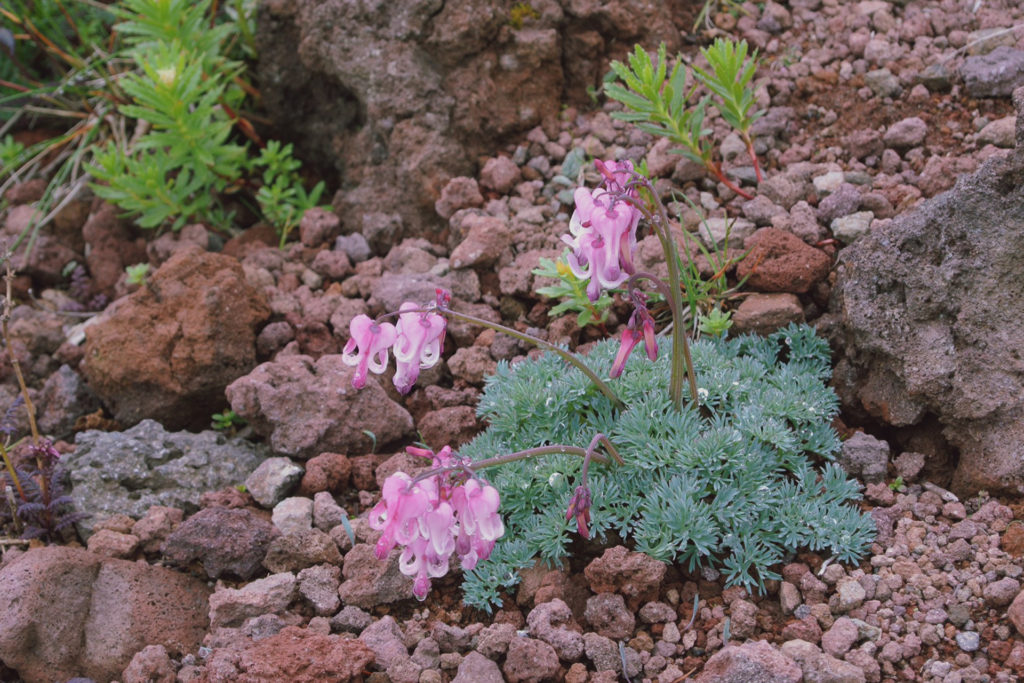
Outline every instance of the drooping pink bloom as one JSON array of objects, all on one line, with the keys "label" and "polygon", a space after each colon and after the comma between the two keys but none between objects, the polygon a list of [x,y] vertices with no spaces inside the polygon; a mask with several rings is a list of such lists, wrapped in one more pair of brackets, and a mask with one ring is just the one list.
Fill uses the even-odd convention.
[{"label": "drooping pink bloom", "polygon": [[642,213],[628,200],[636,195],[635,190],[624,190],[633,166],[628,162],[619,163],[600,161],[598,167],[605,176],[607,189],[578,188],[574,193],[575,209],[570,221],[570,235],[563,236],[563,240],[572,250],[566,261],[577,277],[590,280],[587,290],[589,299],[596,300],[602,289],[618,287],[634,273],[633,256],[637,245],[636,230]]},{"label": "drooping pink bloom", "polygon": [[395,386],[401,394],[407,394],[416,382],[420,370],[432,367],[439,361],[446,328],[446,318],[432,311],[423,311],[422,307],[413,302],[404,302],[400,308],[399,320],[396,326],[396,337],[393,348],[397,369],[393,381]]},{"label": "drooping pink bloom", "polygon": [[571,498],[566,515],[566,520],[576,519],[578,533],[585,539],[589,538],[590,511],[591,503],[591,494],[588,487],[580,485],[575,490]]},{"label": "drooping pink bloom", "polygon": [[352,381],[353,387],[360,389],[365,386],[368,370],[380,375],[386,369],[388,361],[388,350],[396,339],[396,328],[391,323],[375,321],[365,314],[361,314],[352,319],[350,326],[350,337],[343,350],[342,361],[357,368]]},{"label": "drooping pink bloom", "polygon": [[433,470],[414,479],[401,471],[389,476],[382,488],[382,499],[369,513],[370,527],[383,532],[375,550],[378,559],[384,559],[396,545],[404,545],[399,560],[399,569],[405,574],[414,578],[414,595],[422,601],[430,589],[431,579],[446,575],[452,553],[458,553],[464,569],[473,569],[479,560],[488,558],[496,540],[505,533],[503,523],[497,512],[500,503],[498,490],[472,475],[467,481],[463,460],[446,445],[436,454],[428,449],[410,447],[406,450],[413,455],[432,458]]},{"label": "drooping pink bloom", "polygon": [[625,364],[633,349],[639,342],[643,338],[647,355],[650,361],[657,360],[658,347],[655,332],[654,321],[646,306],[646,296],[641,292],[637,290],[632,295],[634,310],[626,326],[623,331],[619,349],[609,373],[610,377],[615,378],[620,377]]},{"label": "drooping pink bloom", "polygon": [[452,495],[452,503],[459,519],[459,532],[456,542],[456,547],[462,562],[463,569],[469,570],[474,568],[479,560],[486,559],[490,554],[496,540],[504,534],[503,522],[497,511],[500,503],[500,497],[494,486],[471,479],[462,486],[455,489]]},{"label": "drooping pink bloom", "polygon": [[382,498],[369,514],[369,521],[371,528],[384,531],[375,548],[375,553],[378,559],[384,559],[396,544],[408,545],[420,536],[420,519],[433,507],[427,490],[418,483],[412,485],[410,476],[402,472],[397,472],[387,478],[382,488]]}]

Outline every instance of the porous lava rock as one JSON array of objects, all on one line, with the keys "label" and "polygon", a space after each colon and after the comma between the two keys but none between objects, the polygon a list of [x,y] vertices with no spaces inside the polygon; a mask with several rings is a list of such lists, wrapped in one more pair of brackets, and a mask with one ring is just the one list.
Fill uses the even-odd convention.
[{"label": "porous lava rock", "polygon": [[203,581],[169,569],[96,555],[82,549],[51,546],[29,550],[0,570],[0,603],[6,607],[0,612],[0,659],[27,683],[47,683],[81,676],[104,681],[118,679],[136,653],[149,645],[161,645],[175,657],[197,651],[208,627],[208,588]]},{"label": "porous lava rock", "polygon": [[[1017,149],[1007,156],[989,158],[976,173],[960,179],[953,190],[925,202],[841,251],[831,307],[836,317],[831,336],[840,350],[834,380],[845,409],[853,416],[871,417],[900,430],[904,441],[919,435],[925,455],[956,463],[951,487],[958,494],[969,495],[980,490],[1024,493],[1024,332],[1024,262],[1010,245],[1020,244],[1024,233],[1024,137],[1018,137]],[[1023,87],[1013,94],[1019,110],[1024,109]]]},{"label": "porous lava rock", "polygon": [[88,383],[122,425],[133,425],[146,418],[156,419],[170,429],[201,428],[209,425],[210,415],[224,407],[224,387],[256,366],[256,326],[271,315],[263,292],[248,283],[240,263],[232,258],[191,247],[182,249],[149,277],[146,286],[112,304],[87,330],[84,355],[80,368]]},{"label": "porous lava rock", "polygon": [[[470,174],[479,155],[492,153],[499,141],[555,118],[564,100],[587,102],[586,87],[599,87],[610,57],[622,59],[635,42],[655,46],[664,40],[670,52],[680,47],[680,33],[672,20],[682,2],[653,3],[642,0],[546,0],[533,4],[516,19],[508,2],[493,0],[433,0],[411,3],[356,3],[339,0],[277,0],[261,4],[256,38],[264,103],[276,125],[295,139],[299,156],[342,173],[354,189],[343,189],[333,200],[346,232],[360,231],[363,216],[379,212],[382,198],[398,213],[408,234],[422,234],[426,227],[440,227],[433,207],[449,178]],[[391,202],[395,187],[403,188],[403,201]]]},{"label": "porous lava rock", "polygon": [[215,579],[225,575],[249,580],[262,570],[261,564],[270,545],[281,534],[271,522],[247,508],[234,509],[222,507],[210,507],[200,511],[181,524],[167,539],[161,548],[166,559],[177,565],[186,566],[198,560],[207,576]]},{"label": "porous lava rock", "polygon": [[307,459],[324,452],[361,453],[411,434],[413,423],[411,415],[401,406],[391,399],[374,378],[368,379],[364,388],[357,390],[351,385],[355,368],[345,364],[340,355],[325,355],[316,360],[304,355],[297,355],[262,364],[227,387],[226,393],[232,409],[251,424],[256,433],[267,438],[273,451],[289,456]]},{"label": "porous lava rock", "polygon": [[62,466],[68,472],[76,507],[91,514],[75,525],[85,539],[92,533],[93,526],[102,518],[117,514],[140,518],[154,505],[179,508],[186,512],[198,511],[203,493],[242,482],[266,458],[266,447],[241,438],[227,438],[224,434],[210,430],[195,434],[188,432],[168,432],[154,420],[145,420],[123,432],[84,431],[77,434],[75,450],[62,456]]},{"label": "porous lava rock", "polygon": [[240,650],[233,648],[215,648],[211,654],[203,679],[209,683],[257,683],[267,681],[288,681],[292,683],[344,683],[362,680],[362,671],[374,661],[374,653],[362,641],[313,631],[295,626],[287,626],[280,631],[264,639],[246,642],[246,646]]}]

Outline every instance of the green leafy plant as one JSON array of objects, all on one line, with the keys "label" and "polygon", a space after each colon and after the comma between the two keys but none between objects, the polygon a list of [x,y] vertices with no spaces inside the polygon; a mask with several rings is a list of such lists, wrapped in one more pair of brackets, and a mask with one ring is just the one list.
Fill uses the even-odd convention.
[{"label": "green leafy plant", "polygon": [[[605,92],[609,97],[624,104],[630,111],[613,113],[614,118],[631,122],[645,132],[670,139],[681,147],[671,151],[681,154],[702,165],[721,182],[738,195],[748,199],[753,198],[726,176],[719,162],[714,160],[714,149],[706,123],[709,105],[717,107],[726,121],[733,125],[732,119],[746,126],[749,141],[749,125],[758,114],[750,114],[748,103],[753,103],[753,94],[748,84],[757,66],[756,54],[747,60],[745,40],[739,44],[723,41],[726,46],[707,50],[706,58],[716,61],[709,73],[696,70],[693,78],[678,59],[669,72],[665,45],[661,44],[655,60],[638,44],[626,63],[614,61],[611,66],[621,82],[605,84]],[[715,101],[711,94],[704,95],[695,103],[690,103],[702,83],[720,98]],[[759,168],[751,143],[748,148],[755,166]]]},{"label": "green leafy plant", "polygon": [[145,284],[151,267],[149,263],[141,263],[125,267],[126,281],[129,285],[141,285]]},{"label": "green leafy plant", "polygon": [[540,16],[539,12],[528,2],[516,2],[511,8],[509,16],[509,24],[516,30],[522,29],[525,21],[529,19],[537,20]]},{"label": "green leafy plant", "polygon": [[539,267],[531,271],[534,275],[558,279],[559,283],[536,289],[537,293],[549,298],[562,300],[549,311],[548,315],[553,318],[572,312],[577,313],[577,324],[583,327],[589,324],[603,325],[607,320],[613,300],[608,292],[602,292],[597,300],[591,301],[586,294],[586,282],[575,276],[562,257],[557,261],[541,257],[539,261]]},{"label": "green leafy plant", "polygon": [[719,38],[709,47],[700,50],[709,64],[710,72],[695,66],[694,73],[697,79],[717,96],[716,105],[724,120],[737,131],[744,142],[760,182],[762,178],[760,168],[750,135],[751,126],[764,112],[753,112],[754,90],[749,86],[758,66],[757,50],[748,59],[748,47],[746,41],[736,42]]},{"label": "green leafy plant", "polygon": [[891,490],[895,492],[902,492],[906,490],[906,486],[902,476],[898,476],[888,485]]},{"label": "green leafy plant", "polygon": [[292,157],[293,146],[289,144],[282,146],[278,141],[270,140],[252,162],[251,167],[255,169],[262,168],[262,186],[258,191],[256,197],[262,213],[278,230],[282,247],[293,229],[299,224],[304,213],[317,205],[325,187],[323,181],[318,182],[311,191],[307,192],[298,173],[302,163]]},{"label": "green leafy plant", "polygon": [[[701,407],[676,412],[666,396],[670,368],[667,353],[653,364],[639,357],[630,360],[615,389],[629,408],[617,412],[580,372],[550,354],[512,366],[502,363],[488,383],[477,412],[490,423],[488,429],[460,451],[475,459],[531,448],[544,443],[586,443],[594,432],[604,433],[616,445],[626,464],[591,471],[589,483],[593,502],[590,512],[591,534],[604,541],[626,542],[657,559],[684,563],[691,570],[701,566],[717,566],[731,584],[762,588],[764,580],[778,577],[771,567],[800,546],[828,552],[847,562],[862,554],[873,536],[871,520],[849,504],[859,497],[857,484],[830,462],[820,471],[812,466],[812,458],[833,459],[840,442],[829,424],[837,409],[837,398],[825,384],[830,371],[828,346],[806,326],[791,326],[769,337],[707,338],[693,343],[693,357],[700,383]],[[542,460],[521,460],[493,470],[491,481],[501,494],[507,532],[488,560],[464,577],[467,603],[487,609],[500,602],[500,592],[518,582],[518,571],[539,558],[554,566],[570,557],[571,535],[565,512],[582,464],[571,456],[549,456]],[[588,366],[603,375],[615,356],[615,344],[602,341],[587,357]]]},{"label": "green leafy plant", "polygon": [[731,313],[727,311],[723,312],[721,308],[717,307],[711,309],[707,314],[700,314],[698,321],[698,328],[701,333],[713,337],[721,337],[725,335],[732,326]]},{"label": "green leafy plant", "polygon": [[246,424],[246,420],[238,415],[232,410],[227,410],[220,413],[214,413],[211,417],[212,422],[211,424],[212,428],[219,431],[234,432]]}]

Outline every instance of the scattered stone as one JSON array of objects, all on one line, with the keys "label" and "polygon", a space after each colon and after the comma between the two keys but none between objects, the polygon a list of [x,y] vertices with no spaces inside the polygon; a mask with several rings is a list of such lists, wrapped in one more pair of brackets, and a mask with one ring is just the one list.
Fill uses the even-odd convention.
[{"label": "scattered stone", "polygon": [[744,246],[751,251],[737,267],[737,277],[746,279],[747,288],[762,292],[786,292],[796,294],[806,293],[813,285],[826,277],[830,269],[830,259],[825,253],[810,246],[794,235],[774,228],[762,228],[747,240]]},{"label": "scattered stone", "polygon": [[283,500],[274,507],[272,513],[272,522],[283,535],[299,533],[311,529],[313,521],[313,501],[304,497],[291,497]]},{"label": "scattered stone", "polygon": [[903,119],[890,126],[883,136],[883,141],[887,147],[898,150],[908,150],[923,144],[928,132],[928,126],[921,118],[916,116]]},{"label": "scattered stone", "polygon": [[281,457],[273,457],[265,459],[245,480],[246,489],[259,504],[266,508],[273,508],[291,492],[303,475],[304,469],[289,458]]},{"label": "scattered stone", "polygon": [[846,654],[859,639],[859,631],[855,622],[848,617],[843,616],[838,618],[822,636],[821,645],[825,653],[834,657],[839,658]]},{"label": "scattered stone", "polygon": [[325,355],[315,360],[305,355],[285,357],[259,366],[227,387],[226,394],[235,412],[247,420],[257,433],[267,438],[273,451],[289,456],[308,458],[324,452],[368,452],[375,443],[365,432],[370,431],[376,436],[376,445],[382,445],[401,438],[412,431],[412,418],[405,409],[392,400],[374,379],[369,379],[362,390],[352,388],[352,377],[356,369],[343,363],[340,355]]},{"label": "scattered stone", "polygon": [[185,566],[196,560],[200,562],[207,576],[214,579],[226,574],[243,579],[250,579],[262,570],[262,562],[271,541],[280,534],[271,522],[257,515],[250,509],[233,509],[222,507],[212,507],[201,510],[182,523],[167,539],[163,547],[163,553],[170,562]]},{"label": "scattered stone", "polygon": [[585,569],[584,573],[592,591],[596,593],[618,593],[625,597],[629,609],[638,609],[641,604],[656,599],[660,585],[667,568],[666,564],[641,553],[633,552],[622,546],[615,546],[606,550],[601,556],[590,562]]},{"label": "scattered stone", "polygon": [[248,283],[238,260],[191,247],[177,253],[146,280],[148,285],[117,301],[88,326],[81,370],[91,389],[104,401],[120,424],[132,425],[150,417],[172,429],[208,427],[211,414],[223,408],[224,387],[256,366],[255,327],[269,317],[271,312],[263,292]]},{"label": "scattered stone", "polygon": [[271,541],[267,548],[267,552],[262,562],[263,566],[272,572],[296,572],[308,567],[320,564],[341,565],[342,557],[337,546],[330,535],[318,529],[306,529],[299,532],[281,535]]},{"label": "scattered stone", "polygon": [[694,679],[696,683],[749,683],[753,681],[772,681],[778,683],[797,683],[802,680],[803,674],[799,666],[791,659],[763,640],[758,640],[739,645],[727,645],[709,658],[698,676]]},{"label": "scattered stone", "polygon": [[874,215],[871,211],[862,211],[836,218],[832,221],[830,227],[834,235],[845,244],[850,244],[862,236],[869,232]]},{"label": "scattered stone", "polygon": [[967,57],[960,69],[961,76],[964,80],[968,95],[972,97],[1005,97],[1011,95],[1014,89],[1024,84],[1024,51],[1001,45],[985,55]]},{"label": "scattered stone", "polygon": [[843,661],[824,653],[812,643],[797,639],[783,643],[780,649],[782,654],[795,661],[800,667],[804,676],[803,683],[864,683],[866,680],[864,672],[861,668],[849,662]]},{"label": "scattered stone", "polygon": [[868,483],[876,483],[884,481],[886,475],[890,450],[889,444],[863,432],[856,432],[843,443],[838,459],[839,464],[851,475],[859,478]]},{"label": "scattered stone", "polygon": [[1015,147],[1016,141],[1016,133],[1015,135],[1017,116],[1009,116],[998,119],[987,124],[978,134],[978,143],[981,145],[991,144],[997,147],[1002,148],[1011,149]]},{"label": "scattered stone", "polygon": [[541,683],[542,681],[553,680],[559,669],[559,659],[552,646],[543,641],[527,637],[519,637],[511,640],[502,670],[510,683]]}]

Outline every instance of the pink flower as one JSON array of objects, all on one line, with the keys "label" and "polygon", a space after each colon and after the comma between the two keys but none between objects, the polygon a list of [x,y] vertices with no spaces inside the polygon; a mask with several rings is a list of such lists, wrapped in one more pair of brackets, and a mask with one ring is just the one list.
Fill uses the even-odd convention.
[{"label": "pink flower", "polygon": [[589,299],[596,300],[600,295],[600,289],[618,287],[634,272],[633,257],[637,244],[636,229],[642,213],[624,197],[635,197],[635,190],[626,191],[623,184],[633,168],[629,163],[599,162],[599,168],[606,177],[607,190],[579,188],[574,193],[576,207],[570,221],[570,235],[563,236],[563,241],[571,247],[572,251],[566,261],[577,277],[590,280],[587,290]]},{"label": "pink flower", "polygon": [[385,559],[390,551],[397,544],[408,545],[420,537],[419,528],[420,520],[433,505],[426,490],[418,484],[412,484],[410,476],[402,472],[397,472],[387,478],[382,488],[382,498],[369,514],[369,523],[372,528],[384,531],[375,548],[375,553],[378,559]]},{"label": "pink flower", "polygon": [[504,534],[503,522],[497,512],[500,503],[497,489],[474,477],[462,482],[465,475],[464,462],[447,445],[436,454],[426,449],[408,447],[410,454],[432,458],[433,470],[414,479],[401,471],[389,476],[383,485],[381,501],[371,510],[368,520],[371,528],[383,531],[375,549],[376,556],[383,561],[397,544],[404,546],[399,559],[400,571],[414,578],[413,595],[422,600],[430,590],[431,579],[446,575],[452,553],[459,554],[464,569],[473,569],[479,560],[488,558],[496,540]]},{"label": "pink flower", "polygon": [[359,390],[365,386],[368,370],[378,374],[384,373],[388,362],[388,350],[395,341],[396,331],[394,325],[387,323],[378,323],[364,314],[354,317],[350,324],[350,337],[343,350],[342,360],[348,365],[357,367],[351,384]]},{"label": "pink flower", "polygon": [[657,360],[658,347],[655,334],[654,321],[647,308],[645,295],[639,291],[634,291],[632,297],[635,308],[622,334],[622,338],[618,352],[608,375],[613,378],[619,377],[630,354],[641,338],[644,339],[646,352],[650,361]]},{"label": "pink flower", "polygon": [[489,556],[496,540],[504,534],[503,522],[497,512],[500,502],[499,494],[494,487],[486,483],[482,484],[476,479],[471,479],[462,486],[453,491],[452,502],[459,519],[459,534],[456,540],[456,548],[462,560],[462,568],[468,570],[473,569],[478,561]]},{"label": "pink flower", "polygon": [[446,318],[432,311],[424,312],[418,304],[411,302],[406,302],[401,305],[399,319],[396,329],[396,339],[393,347],[397,368],[393,381],[400,393],[407,394],[416,382],[420,370],[432,367],[439,361],[446,327]]}]

